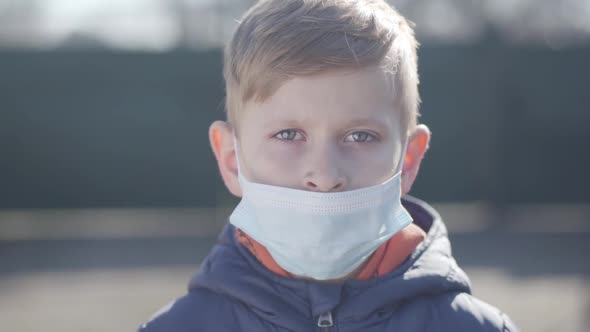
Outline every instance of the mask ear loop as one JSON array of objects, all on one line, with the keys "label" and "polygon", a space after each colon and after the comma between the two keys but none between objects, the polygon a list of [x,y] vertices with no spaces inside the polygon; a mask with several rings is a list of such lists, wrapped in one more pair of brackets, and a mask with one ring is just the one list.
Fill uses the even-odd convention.
[{"label": "mask ear loop", "polygon": [[402,173],[405,162],[405,157],[407,150],[408,145],[408,141],[407,138],[403,144],[402,152],[399,163],[396,170],[395,174]]},{"label": "mask ear loop", "polygon": [[236,135],[233,132],[233,141],[234,149],[236,160],[237,168],[238,172],[238,176],[241,176],[242,172],[241,170],[239,157],[238,150],[238,144]]}]

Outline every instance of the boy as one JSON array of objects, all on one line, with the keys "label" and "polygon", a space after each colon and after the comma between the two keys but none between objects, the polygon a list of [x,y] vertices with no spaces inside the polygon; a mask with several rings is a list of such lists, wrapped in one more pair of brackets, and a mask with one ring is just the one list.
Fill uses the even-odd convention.
[{"label": "boy", "polygon": [[430,140],[429,128],[417,122],[419,100],[416,52],[417,45],[410,24],[382,0],[268,0],[259,2],[245,14],[226,50],[224,69],[227,93],[227,122],[217,121],[210,126],[210,141],[224,182],[231,193],[242,198],[215,246],[190,284],[188,294],[162,309],[140,331],[517,331],[509,318],[493,307],[471,296],[469,280],[452,258],[444,224],[436,212],[425,203],[404,195],[410,190]]}]

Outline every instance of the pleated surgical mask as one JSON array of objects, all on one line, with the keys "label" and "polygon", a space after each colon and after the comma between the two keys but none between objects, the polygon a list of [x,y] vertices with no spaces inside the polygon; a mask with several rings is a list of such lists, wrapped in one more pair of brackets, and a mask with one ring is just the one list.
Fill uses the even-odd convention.
[{"label": "pleated surgical mask", "polygon": [[[378,247],[412,222],[412,218],[401,204],[401,173],[407,144],[404,144],[400,165],[393,176],[381,184],[354,190],[339,192],[314,192],[251,182],[245,178],[241,170],[238,159],[238,175],[242,193],[242,199],[229,218],[231,224],[240,229],[264,246],[280,266],[293,275],[321,280],[337,279],[348,275],[361,265]],[[234,137],[237,158],[238,151],[237,141]]]}]

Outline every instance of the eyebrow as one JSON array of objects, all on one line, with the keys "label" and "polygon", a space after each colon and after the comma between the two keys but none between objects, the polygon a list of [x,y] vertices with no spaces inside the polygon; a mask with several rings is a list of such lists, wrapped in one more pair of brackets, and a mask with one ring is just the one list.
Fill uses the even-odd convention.
[{"label": "eyebrow", "polygon": [[270,126],[275,127],[293,127],[293,128],[302,126],[302,124],[304,124],[308,121],[303,121],[295,119],[277,119],[273,120],[267,120],[263,122],[262,123],[263,127],[268,127]]},{"label": "eyebrow", "polygon": [[386,125],[382,119],[379,119],[375,117],[368,117],[366,118],[362,118],[354,119],[346,123],[347,128],[348,127],[361,126],[365,126],[376,127],[381,130],[386,131],[390,129],[390,127]]},{"label": "eyebrow", "polygon": [[[350,121],[344,122],[338,125],[345,127],[352,127],[363,126],[374,127],[380,130],[386,131],[391,128],[383,121],[377,118],[368,117],[370,118],[358,118]],[[281,120],[269,121],[265,121],[261,124],[265,127],[278,125],[284,127],[297,127],[304,126],[312,121],[305,120],[289,119],[279,119]]]},{"label": "eyebrow", "polygon": [[[390,122],[387,117],[381,114],[374,114],[362,115],[358,115],[350,120],[342,119],[342,121],[337,121],[341,119],[337,119],[331,120],[332,123],[336,123],[340,127],[350,127],[363,126],[372,127],[385,132],[393,129]],[[294,128],[303,126],[304,127],[317,122],[317,120],[312,116],[306,117],[302,119],[295,118],[288,115],[282,116],[272,119],[266,118],[262,123],[262,127],[290,127]]]}]

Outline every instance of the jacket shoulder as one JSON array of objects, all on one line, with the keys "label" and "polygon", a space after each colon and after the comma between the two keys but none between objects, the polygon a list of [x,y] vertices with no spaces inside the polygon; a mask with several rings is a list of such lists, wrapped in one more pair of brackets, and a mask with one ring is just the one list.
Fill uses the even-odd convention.
[{"label": "jacket shoulder", "polygon": [[166,305],[156,312],[148,322],[141,325],[138,332],[173,332],[220,331],[239,331],[238,320],[233,318],[236,314],[236,306],[233,302],[221,295],[206,289],[201,288],[189,291],[186,295],[175,300]]},{"label": "jacket shoulder", "polygon": [[518,328],[508,316],[493,306],[467,293],[447,293],[438,297],[434,303],[437,318],[435,323],[445,331],[471,331],[494,332],[519,332]]}]

